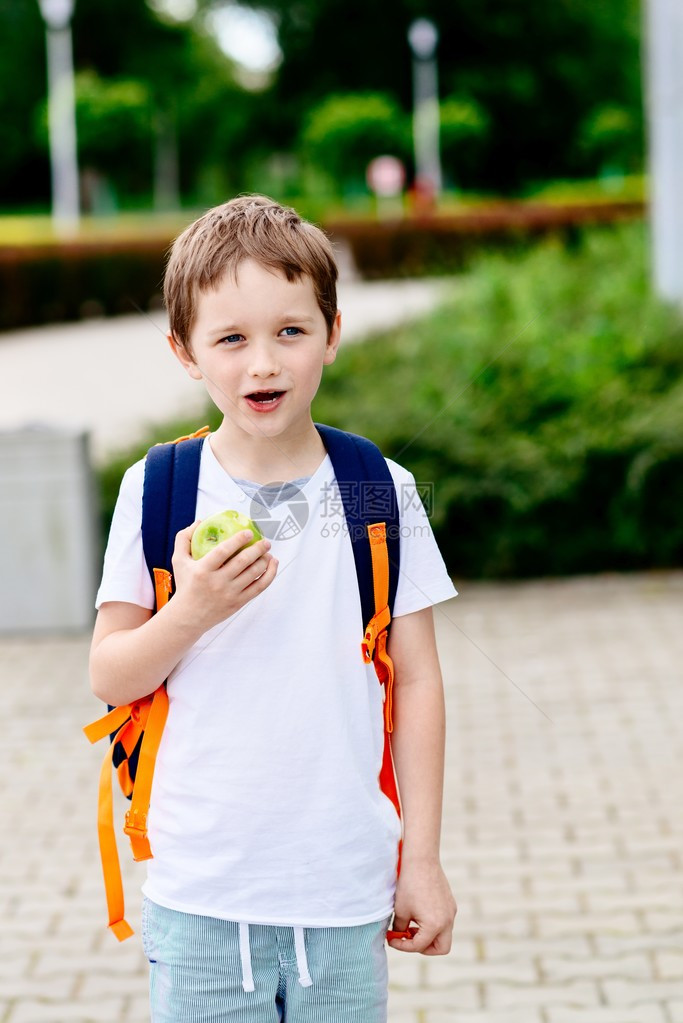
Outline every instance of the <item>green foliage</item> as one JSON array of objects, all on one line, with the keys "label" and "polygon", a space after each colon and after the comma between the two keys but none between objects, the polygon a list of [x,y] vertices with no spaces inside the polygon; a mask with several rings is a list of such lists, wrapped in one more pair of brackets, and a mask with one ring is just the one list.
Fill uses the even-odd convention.
[{"label": "green foliage", "polygon": [[[75,80],[77,137],[80,168],[95,168],[129,192],[149,190],[153,147],[153,113],[149,87],[145,82],[131,79],[104,79],[91,70],[78,73]],[[37,136],[46,152],[48,146],[47,101],[43,100],[38,109]],[[127,155],[125,162],[119,159],[123,150]]]},{"label": "green foliage", "polygon": [[637,156],[642,150],[642,119],[633,112],[621,106],[610,104],[599,106],[588,115],[579,130],[579,146],[587,153],[594,164],[602,168],[614,168],[623,172],[629,170],[638,170],[641,163]]},{"label": "green foliage", "polygon": [[114,235],[88,243],[40,245],[27,246],[12,253],[10,258],[0,259],[0,290],[4,297],[0,309],[0,329],[4,329],[77,319],[82,315],[131,313],[137,308],[146,309],[160,302],[160,286],[169,236],[163,221],[158,226],[149,221],[147,237],[129,238],[122,243]]},{"label": "green foliage", "polygon": [[128,155],[133,147],[150,145],[151,127],[151,109],[149,87],[140,80],[120,79],[105,81],[92,71],[85,71],[76,76],[76,110],[79,146],[83,160],[104,170],[111,167],[113,161],[125,146]]},{"label": "green foliage", "polygon": [[484,109],[474,101],[453,96],[440,103],[440,140],[442,165],[446,178],[462,187],[474,186],[478,183],[477,176],[491,128],[490,119]]},{"label": "green foliage", "polygon": [[[413,472],[419,482],[435,482],[434,529],[451,571],[459,576],[522,576],[680,565],[683,560],[683,331],[679,313],[659,304],[650,294],[642,227],[633,225],[588,233],[582,246],[570,253],[555,243],[543,244],[520,259],[484,256],[466,278],[453,279],[453,298],[431,316],[360,344],[343,347],[335,364],[327,368],[313,411],[316,419],[367,435]],[[142,455],[152,441],[175,437],[201,425],[195,422],[162,426],[108,472],[105,523],[110,515],[123,467]]]},{"label": "green foliage", "polygon": [[[484,0],[432,0],[428,5],[411,0],[394,0],[391,7],[360,0],[244,0],[274,16],[283,58],[273,90],[275,104],[270,131],[277,147],[283,149],[307,112],[333,92],[387,92],[396,97],[404,113],[412,108],[411,58],[406,29],[414,18],[427,15],[437,24],[440,36],[438,48],[440,92],[443,97],[456,96],[474,100],[495,127],[477,153],[477,188],[512,193],[532,183],[555,177],[574,178],[594,176],[602,170],[595,154],[576,146],[580,127],[598,104],[615,104],[638,119],[641,103],[640,36],[640,1],[632,0],[572,0],[554,4],[543,0]],[[642,162],[642,143],[635,134],[630,141],[629,165]],[[212,0],[199,0],[208,7]]]},{"label": "green foliage", "polygon": [[544,244],[518,261],[487,256],[455,291],[453,301],[426,320],[341,353],[335,365],[328,370],[315,406],[316,418],[368,435],[413,471],[419,480],[436,482],[435,526],[449,566],[457,574],[495,576],[574,572],[680,564],[683,559],[683,523],[677,511],[683,498],[683,333],[678,315],[657,303],[649,294],[641,229],[631,226],[614,231],[591,233],[581,249],[571,254],[554,244]]},{"label": "green foliage", "polygon": [[33,123],[36,106],[43,100],[46,88],[45,47],[45,31],[37,0],[0,0],[0,193],[3,197],[3,204],[7,204],[10,197],[16,201],[16,197],[27,199],[46,193],[49,186],[49,166],[30,128]]},{"label": "green foliage", "polygon": [[[252,150],[264,145],[259,123],[259,102],[236,84],[231,63],[199,21],[174,24],[159,17],[144,0],[76,0],[72,28],[74,60],[78,81],[78,119],[80,162],[105,174],[125,193],[152,193],[155,143],[162,126],[178,143],[182,191],[191,199],[218,201],[241,186],[240,173]],[[0,180],[7,207],[39,197],[48,203],[50,184],[45,110],[47,93],[45,30],[36,0],[0,0]],[[43,126],[36,132],[29,129],[38,122]]]},{"label": "green foliage", "polygon": [[[147,0],[76,0],[73,24],[75,69],[94,74],[104,82],[141,82],[152,100],[152,137],[161,124],[160,136],[178,141],[181,190],[187,201],[206,205],[246,188],[256,189],[271,152],[294,155],[302,124],[330,95],[390,95],[398,113],[393,128],[379,118],[374,148],[354,135],[347,160],[332,143],[314,166],[304,163],[298,181],[286,183],[287,197],[301,190],[314,198],[340,190],[348,196],[361,188],[368,149],[392,151],[411,162],[409,115],[412,107],[411,57],[405,33],[413,17],[427,14],[439,25],[439,82],[445,101],[443,114],[444,170],[454,187],[514,194],[550,177],[583,178],[616,169],[632,173],[642,170],[639,0],[573,0],[566,2],[495,0],[434,0],[427,6],[414,0],[395,0],[391,7],[354,0],[242,0],[273,15],[284,57],[271,88],[256,96],[237,85],[231,64],[208,33],[204,16],[217,0],[198,0],[198,15],[183,22],[161,17]],[[0,0],[0,184],[6,209],[49,203],[50,176],[46,150],[30,129],[46,93],[45,34],[37,0]],[[121,190],[139,193],[143,179],[152,194],[152,145],[136,142],[118,149],[107,170]],[[140,122],[123,95],[124,117]],[[336,177],[334,190],[321,175],[320,166]],[[344,145],[344,132],[338,124],[337,140]]]},{"label": "green foliage", "polygon": [[309,112],[302,134],[302,145],[304,152],[311,161],[341,183],[364,187],[365,170],[369,162],[378,155],[387,154],[404,157],[410,152],[410,124],[392,97],[378,92],[329,96]]}]

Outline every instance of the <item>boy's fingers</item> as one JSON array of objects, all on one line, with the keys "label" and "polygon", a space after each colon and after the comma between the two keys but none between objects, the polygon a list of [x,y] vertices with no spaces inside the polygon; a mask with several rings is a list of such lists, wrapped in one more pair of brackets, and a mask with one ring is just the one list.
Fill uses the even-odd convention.
[{"label": "boy's fingers", "polygon": [[395,923],[387,935],[387,939],[390,946],[400,951],[418,953],[429,955],[446,955],[450,949],[452,941],[452,929],[441,931],[437,930],[411,927],[406,928],[406,932],[410,932],[411,937],[403,937],[398,935]]},{"label": "boy's fingers", "polygon": [[417,936],[413,939],[392,939],[389,943],[391,947],[400,951],[408,953],[423,953],[429,946],[430,940]]},{"label": "boy's fingers", "polygon": [[244,548],[245,558],[236,564],[237,569],[242,570],[247,566],[242,562],[249,564],[264,554],[270,547],[270,541],[264,540],[252,545],[253,533],[249,530],[244,530],[217,545],[216,548],[205,555],[201,560],[205,561],[209,568],[214,569],[219,567],[228,561]]},{"label": "boy's fingers", "polygon": [[244,593],[250,597],[264,590],[272,581],[276,574],[279,562],[271,556],[264,571],[259,574],[249,585],[245,587]]},{"label": "boy's fingers", "polygon": [[193,523],[181,530],[176,535],[174,545],[174,551],[176,550],[185,549],[189,551],[192,534],[201,521],[200,519],[196,519]]},{"label": "boy's fingers", "polygon": [[452,929],[447,929],[436,935],[428,947],[424,950],[424,954],[432,956],[443,955],[447,955],[450,951],[452,944]]},{"label": "boy's fingers", "polygon": [[392,947],[400,949],[404,951],[413,951],[414,939],[418,932],[418,928],[411,924],[411,918],[395,915],[390,928],[387,933],[387,941]]},{"label": "boy's fingers", "polygon": [[[386,934],[388,938],[403,936],[408,937],[408,932],[411,921],[411,917],[403,917],[397,914],[395,914],[391,926]],[[414,934],[418,928],[413,927],[412,930]]]}]

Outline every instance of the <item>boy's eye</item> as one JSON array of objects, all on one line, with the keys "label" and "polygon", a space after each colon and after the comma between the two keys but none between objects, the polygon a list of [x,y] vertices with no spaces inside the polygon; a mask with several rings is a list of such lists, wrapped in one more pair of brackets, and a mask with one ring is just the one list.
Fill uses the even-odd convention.
[{"label": "boy's eye", "polygon": [[232,334],[225,337],[221,338],[221,343],[231,344],[235,344],[242,340],[242,335],[238,334]]},{"label": "boy's eye", "polygon": [[301,333],[300,328],[296,327],[285,327],[282,332],[285,336],[290,337],[294,337]]}]

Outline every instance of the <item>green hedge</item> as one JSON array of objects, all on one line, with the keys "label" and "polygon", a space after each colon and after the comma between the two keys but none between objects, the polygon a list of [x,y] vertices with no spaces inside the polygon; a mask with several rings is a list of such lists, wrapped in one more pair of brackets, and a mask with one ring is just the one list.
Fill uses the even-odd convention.
[{"label": "green hedge", "polygon": [[[579,249],[569,252],[557,243],[544,243],[514,262],[501,256],[483,258],[458,285],[454,300],[418,323],[341,350],[336,363],[327,369],[313,411],[317,419],[367,435],[412,471],[420,482],[435,482],[434,526],[450,571],[461,577],[511,577],[674,566],[683,564],[683,329],[678,315],[652,299],[648,279],[645,232],[639,224],[588,233]],[[123,462],[108,471],[105,517],[110,514]],[[169,438],[198,423],[161,427],[152,439]]]},{"label": "green hedge", "polygon": [[153,238],[147,241],[70,243],[39,246],[0,247],[0,330],[78,319],[90,315],[112,315],[135,312],[137,307],[147,310],[161,302],[161,286],[166,252],[170,239]]},{"label": "green hedge", "polygon": [[579,243],[583,232],[601,225],[643,218],[644,204],[641,200],[607,201],[599,202],[552,203],[539,201],[478,203],[455,214],[434,216],[422,215],[403,219],[326,221],[325,227],[333,239],[346,242],[360,275],[367,279],[375,279],[457,272],[469,266],[475,258],[485,252],[507,252],[514,256],[544,238],[551,237],[571,247]]},{"label": "green hedge", "polygon": [[[90,315],[114,315],[160,304],[165,253],[182,222],[166,232],[153,223],[144,237],[91,239],[73,243],[33,245],[0,245],[0,330],[75,319]],[[518,248],[550,233],[574,244],[584,226],[642,216],[643,205],[640,201],[610,202],[597,203],[554,204],[533,202],[500,204],[466,210],[458,214],[387,222],[375,219],[322,221],[333,237],[348,242],[360,274],[368,279],[450,272],[466,267],[483,249]]]}]

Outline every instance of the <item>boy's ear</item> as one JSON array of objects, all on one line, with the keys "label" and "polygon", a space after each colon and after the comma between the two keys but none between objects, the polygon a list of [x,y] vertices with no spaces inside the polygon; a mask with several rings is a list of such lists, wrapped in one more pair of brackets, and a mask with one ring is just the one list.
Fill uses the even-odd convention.
[{"label": "boy's ear", "polygon": [[185,347],[177,341],[170,331],[166,335],[169,346],[175,356],[183,366],[191,378],[197,380],[201,380],[202,376],[200,370],[192,357]]},{"label": "boy's ear", "polygon": [[335,318],[327,343],[323,364],[328,365],[335,361],[337,352],[341,338],[341,311],[337,310]]}]

